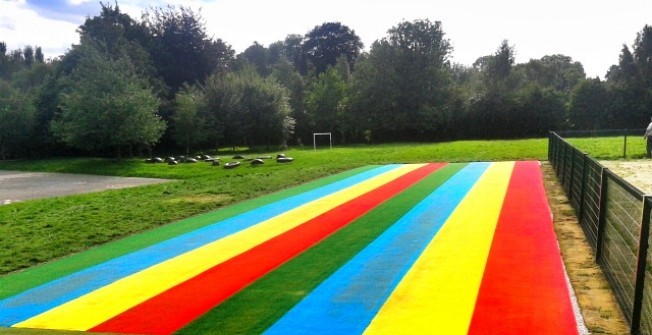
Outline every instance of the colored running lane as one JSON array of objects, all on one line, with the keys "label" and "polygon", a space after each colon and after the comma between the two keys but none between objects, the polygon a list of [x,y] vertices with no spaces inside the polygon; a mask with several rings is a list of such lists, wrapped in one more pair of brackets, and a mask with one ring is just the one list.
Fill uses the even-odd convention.
[{"label": "colored running lane", "polygon": [[[374,224],[363,220],[378,208],[391,211],[393,200],[438,174],[440,181],[406,207],[397,203],[395,221],[389,222],[348,257],[307,291],[303,299],[286,308],[265,327],[268,334],[457,334],[579,334],[546,198],[538,162],[501,162],[491,163],[451,164],[448,170],[444,164],[397,164],[362,170],[356,174],[262,206],[145,247],[0,300],[0,326],[136,334],[172,334],[197,319],[209,333],[212,326],[218,333],[220,320],[212,319],[209,311],[247,292],[247,288],[281,270],[299,256],[337,237],[339,231],[356,222]],[[292,282],[277,288],[292,295]],[[232,313],[227,316],[237,325],[240,313]],[[262,328],[246,332],[261,333]]]}]

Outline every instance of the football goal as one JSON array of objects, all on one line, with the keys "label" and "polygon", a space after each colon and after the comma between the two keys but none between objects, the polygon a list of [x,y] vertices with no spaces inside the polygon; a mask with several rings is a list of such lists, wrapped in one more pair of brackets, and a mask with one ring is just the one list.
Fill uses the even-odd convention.
[{"label": "football goal", "polygon": [[313,133],[313,146],[315,151],[317,148],[316,140],[317,136],[328,136],[330,149],[332,149],[332,137],[331,132],[326,132],[322,133]]}]

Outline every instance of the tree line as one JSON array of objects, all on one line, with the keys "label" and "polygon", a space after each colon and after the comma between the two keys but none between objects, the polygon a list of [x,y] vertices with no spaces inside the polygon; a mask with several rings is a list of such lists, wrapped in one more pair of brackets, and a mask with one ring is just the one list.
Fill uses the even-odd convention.
[{"label": "tree line", "polygon": [[447,39],[441,22],[427,20],[401,21],[366,50],[353,29],[335,21],[318,25],[305,34],[292,34],[266,47],[256,42],[238,55],[226,42],[208,35],[201,13],[186,7],[169,6],[149,9],[137,20],[120,11],[119,5],[103,4],[99,15],[87,18],[78,30],[80,41],[59,58],[44,60],[41,48],[29,46],[9,52],[5,43],[0,43],[0,158],[93,154],[119,157],[137,152],[211,150],[229,146],[272,147],[309,144],[313,132],[332,132],[335,143],[365,143],[539,137],[554,129],[642,128],[648,122],[652,105],[652,27],[645,25],[631,47],[623,45],[618,63],[609,69],[605,80],[587,78],[581,63],[559,53],[515,65],[513,46],[503,40],[493,54],[479,57],[471,66],[451,63],[452,43]]}]

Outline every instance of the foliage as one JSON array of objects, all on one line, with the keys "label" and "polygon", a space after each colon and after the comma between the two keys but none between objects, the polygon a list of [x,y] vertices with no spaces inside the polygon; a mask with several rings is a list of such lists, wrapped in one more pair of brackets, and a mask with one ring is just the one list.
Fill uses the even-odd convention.
[{"label": "foliage", "polygon": [[166,8],[158,7],[144,14],[145,23],[151,31],[152,44],[150,52],[160,76],[162,77],[169,88],[172,96],[181,88],[184,83],[190,85],[201,83],[210,75],[217,70],[224,70],[234,57],[234,51],[220,39],[214,40],[208,36],[203,19],[200,13],[195,13],[191,8],[182,6],[178,8],[170,5]]},{"label": "foliage", "polygon": [[174,128],[175,136],[178,145],[184,147],[187,155],[190,154],[191,147],[202,142],[207,136],[208,129],[206,119],[206,105],[203,93],[196,87],[185,86],[176,94],[176,112],[172,119]]},{"label": "foliage", "polygon": [[598,78],[593,80],[587,80],[579,84],[577,88],[572,95],[569,108],[569,117],[572,121],[571,127],[575,129],[590,130],[600,129],[608,125],[610,120],[608,119],[607,110],[608,93],[606,89],[602,84]]},{"label": "foliage", "polygon": [[338,72],[335,68],[331,67],[325,72],[319,75],[310,92],[306,99],[305,106],[312,132],[334,132],[338,130],[344,135],[342,122],[347,123],[344,116],[347,102],[347,96],[348,90],[347,83]]},{"label": "foliage", "polygon": [[289,91],[271,77],[263,78],[252,67],[246,67],[239,71],[223,74],[217,74],[210,77],[205,86],[206,102],[210,121],[216,128],[228,144],[235,145],[257,146],[283,143],[292,123],[285,119],[292,114],[289,102]]},{"label": "foliage", "polygon": [[361,40],[352,29],[338,22],[328,22],[314,28],[307,33],[302,45],[302,57],[305,62],[302,72],[306,73],[309,68],[313,68],[319,74],[327,70],[328,67],[336,64],[337,60],[341,57],[345,57],[352,69],[354,63],[363,47]]},{"label": "foliage", "polygon": [[0,159],[3,160],[11,156],[19,156],[21,149],[27,146],[33,131],[35,110],[30,98],[11,87],[8,83],[0,79]]},{"label": "foliage", "polygon": [[449,98],[450,82],[450,66],[448,58],[452,49],[448,40],[444,38],[444,33],[440,22],[425,21],[403,22],[388,31],[388,36],[372,45],[369,55],[361,60],[353,74],[351,111],[363,125],[362,130],[370,130],[377,140],[399,139],[406,140],[425,140],[437,138],[436,134],[445,123],[448,117],[445,106]]},{"label": "foliage", "polygon": [[[148,80],[155,90],[160,93],[165,91],[164,83],[158,78],[157,71],[152,60],[149,48],[153,44],[151,32],[145,23],[136,21],[127,14],[121,12],[119,6],[101,3],[101,13],[97,16],[88,19],[78,28],[81,43],[87,43],[91,42],[95,45],[101,45],[103,51],[115,58],[127,56],[134,67],[137,74],[144,79]],[[71,60],[76,63],[74,59]]]},{"label": "foliage", "polygon": [[61,95],[61,113],[52,123],[53,133],[60,139],[71,146],[89,150],[113,149],[119,159],[122,146],[153,145],[158,141],[165,127],[164,123],[155,113],[158,106],[158,101],[146,83],[136,75],[132,65],[126,57],[114,59],[103,54],[88,43],[80,47],[84,55],[77,67],[70,75],[70,91]]}]

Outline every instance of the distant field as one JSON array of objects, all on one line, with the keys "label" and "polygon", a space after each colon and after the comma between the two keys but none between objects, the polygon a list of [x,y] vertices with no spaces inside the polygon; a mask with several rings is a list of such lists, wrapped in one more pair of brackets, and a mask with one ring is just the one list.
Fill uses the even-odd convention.
[{"label": "distant field", "polygon": [[[20,161],[0,162],[0,170],[42,171],[178,179],[178,182],[96,193],[14,203],[0,207],[0,275],[84,250],[126,236],[249,199],[254,198],[346,170],[372,164],[436,162],[502,161],[507,160],[545,160],[547,156],[547,138],[509,141],[466,141],[432,144],[401,144],[366,146],[353,146],[315,151],[311,148],[286,150],[285,154],[295,158],[293,163],[279,164],[272,160],[261,166],[253,167],[245,163],[239,168],[228,170],[205,163],[170,166],[163,164],[146,164],[140,159],[126,160],[119,162],[103,159],[66,159],[39,161]],[[274,155],[278,152],[239,153],[251,157]],[[232,153],[219,153],[223,161],[231,161]]]},{"label": "distant field", "polygon": [[601,137],[579,138],[566,138],[567,141],[586,153],[597,159],[608,160],[637,159],[645,158],[646,142],[641,136],[631,136]]}]

